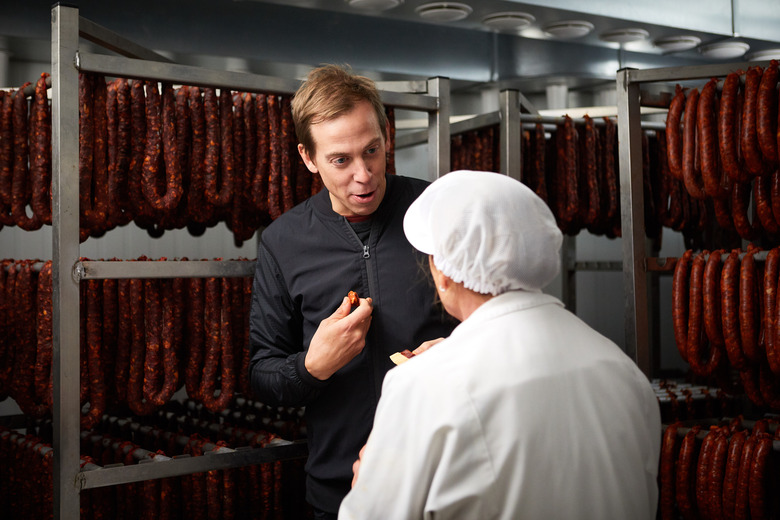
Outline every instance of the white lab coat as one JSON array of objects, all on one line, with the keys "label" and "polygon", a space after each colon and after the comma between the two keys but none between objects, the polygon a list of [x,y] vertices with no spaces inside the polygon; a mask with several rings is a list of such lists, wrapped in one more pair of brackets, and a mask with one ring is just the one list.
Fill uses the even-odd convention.
[{"label": "white lab coat", "polygon": [[425,353],[388,372],[356,484],[341,505],[339,519],[478,519],[655,519],[658,493],[656,480],[661,438],[660,414],[657,399],[646,377],[618,347],[566,310],[558,299],[539,292],[511,291],[487,301],[453,331],[451,336]]}]

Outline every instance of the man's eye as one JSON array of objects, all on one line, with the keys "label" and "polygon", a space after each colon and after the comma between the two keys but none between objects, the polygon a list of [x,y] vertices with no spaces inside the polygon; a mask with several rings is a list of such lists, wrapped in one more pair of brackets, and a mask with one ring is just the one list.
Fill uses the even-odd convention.
[{"label": "man's eye", "polygon": [[371,155],[375,154],[378,150],[378,147],[373,147],[366,150],[367,155],[368,154]]},{"label": "man's eye", "polygon": [[334,159],[334,161],[333,162],[337,165],[341,165],[345,163],[346,163],[346,158],[342,157],[341,157]]}]

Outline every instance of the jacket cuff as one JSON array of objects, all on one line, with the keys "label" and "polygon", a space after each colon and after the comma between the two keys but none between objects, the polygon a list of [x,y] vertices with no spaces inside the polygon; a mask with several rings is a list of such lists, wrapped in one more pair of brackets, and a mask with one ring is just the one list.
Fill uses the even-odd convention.
[{"label": "jacket cuff", "polygon": [[301,352],[296,359],[295,366],[296,372],[299,378],[304,384],[318,389],[324,387],[328,384],[327,380],[323,381],[316,378],[309,373],[305,366],[305,358],[306,352]]}]

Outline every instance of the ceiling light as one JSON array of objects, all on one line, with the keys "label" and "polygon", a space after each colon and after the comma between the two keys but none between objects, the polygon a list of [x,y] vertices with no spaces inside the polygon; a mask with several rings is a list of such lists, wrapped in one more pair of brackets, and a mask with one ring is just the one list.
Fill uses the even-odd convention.
[{"label": "ceiling light", "polygon": [[654,45],[659,48],[665,51],[682,51],[694,48],[701,43],[701,39],[695,36],[685,35],[678,35],[674,36],[666,37],[655,40]]},{"label": "ceiling light", "polygon": [[627,43],[635,41],[647,39],[649,36],[649,31],[639,28],[624,28],[605,32],[600,35],[600,39],[604,41],[616,43]]},{"label": "ceiling light", "polygon": [[709,58],[718,59],[731,59],[743,56],[750,48],[747,43],[739,41],[724,41],[707,45],[700,48],[701,54]]},{"label": "ceiling light", "polygon": [[463,3],[445,2],[435,2],[421,5],[415,9],[419,16],[426,20],[440,22],[451,22],[461,20],[467,17],[472,11],[471,7]]},{"label": "ceiling light", "polygon": [[384,11],[398,6],[403,3],[403,0],[344,0],[352,7],[369,10]]},{"label": "ceiling light", "polygon": [[535,21],[535,17],[530,14],[523,12],[497,12],[483,18],[482,23],[490,28],[501,31],[518,31],[527,27]]},{"label": "ceiling light", "polygon": [[544,31],[550,35],[559,38],[575,38],[584,36],[593,31],[594,26],[591,22],[576,20],[569,20],[550,24],[544,27]]},{"label": "ceiling light", "polygon": [[750,61],[759,61],[780,60],[780,48],[773,49],[768,49],[754,52],[750,57]]}]

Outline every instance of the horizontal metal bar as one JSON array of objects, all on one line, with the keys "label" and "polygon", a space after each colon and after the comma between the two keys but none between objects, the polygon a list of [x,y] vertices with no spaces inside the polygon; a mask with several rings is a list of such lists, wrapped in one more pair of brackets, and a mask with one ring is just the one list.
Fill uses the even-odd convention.
[{"label": "horizontal metal bar", "polygon": [[94,54],[80,51],[77,55],[76,66],[81,72],[93,72],[120,77],[147,79],[199,86],[236,89],[245,91],[268,92],[287,94],[293,94],[302,83],[298,80],[292,80],[240,72],[210,69],[200,67],[136,59],[123,57]]},{"label": "horizontal metal bar", "polygon": [[[257,92],[270,92],[282,94],[294,94],[300,85],[301,81],[242,72],[208,69],[201,67],[136,59],[118,56],[109,56],[83,52],[78,52],[76,64],[80,71],[93,72],[120,77],[146,79],[191,85]],[[385,91],[381,91],[380,95],[384,104],[395,107],[430,112],[438,111],[438,98],[433,96]]]},{"label": "horizontal metal bar", "polygon": [[413,93],[404,93],[385,91],[380,91],[382,101],[385,105],[397,108],[428,112],[437,112],[439,109],[439,97]]},{"label": "horizontal metal bar", "polygon": [[177,278],[240,277],[254,276],[255,260],[225,260],[203,261],[192,260],[148,261],[90,261],[78,261],[74,267],[74,275],[77,280],[88,279],[157,278]]},{"label": "horizontal metal bar", "polygon": [[629,83],[642,83],[679,81],[701,79],[706,79],[724,76],[732,72],[745,71],[751,66],[758,66],[765,67],[769,65],[770,61],[762,61],[758,62],[743,62],[737,63],[676,67],[649,69],[627,69],[627,79]]},{"label": "horizontal metal bar", "polygon": [[[470,118],[450,123],[450,135],[452,136],[490,126],[500,124],[500,115],[498,111],[470,117]],[[428,130],[424,129],[396,135],[395,147],[400,149],[427,143],[428,137]]]},{"label": "horizontal metal bar", "polygon": [[168,58],[157,53],[123,37],[116,33],[85,18],[80,16],[79,19],[79,36],[87,40],[97,44],[106,49],[110,50],[126,57],[165,62],[172,62]]},{"label": "horizontal metal bar", "polygon": [[118,467],[108,467],[79,472],[77,476],[77,487],[81,490],[161,478],[180,476],[207,471],[229,469],[270,462],[304,458],[308,455],[308,447],[306,441],[283,441],[285,444],[271,445],[261,448],[245,448],[226,453],[207,453],[198,457],[184,456],[158,462],[151,461],[147,463]]},{"label": "horizontal metal bar", "polygon": [[403,80],[401,81],[379,81],[375,82],[376,87],[380,90],[391,92],[406,93],[413,93],[422,94],[427,93],[428,89],[427,81],[423,80]]},{"label": "horizontal metal bar", "polygon": [[607,271],[622,272],[623,268],[623,264],[622,261],[578,261],[574,263],[574,271]]}]

